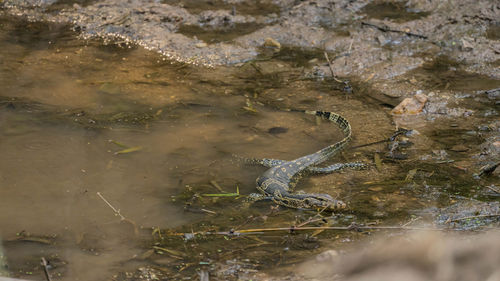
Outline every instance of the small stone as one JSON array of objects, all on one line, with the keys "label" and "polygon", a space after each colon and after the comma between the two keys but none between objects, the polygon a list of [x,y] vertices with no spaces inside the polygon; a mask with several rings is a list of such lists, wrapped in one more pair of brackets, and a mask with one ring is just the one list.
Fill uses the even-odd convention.
[{"label": "small stone", "polygon": [[277,41],[275,39],[268,37],[270,38],[266,38],[264,44],[265,47],[269,47],[279,49],[281,48],[281,44]]},{"label": "small stone", "polygon": [[377,38],[377,42],[378,41],[380,45],[385,45],[387,41],[387,40],[383,35],[379,35]]},{"label": "small stone", "polygon": [[463,38],[461,39],[462,43],[462,46],[464,51],[469,51],[473,50],[473,46],[471,42],[470,41]]},{"label": "small stone", "polygon": [[195,46],[198,48],[202,48],[207,47],[207,43],[203,42],[198,42],[200,43],[196,43]]},{"label": "small stone", "polygon": [[427,101],[427,96],[423,94],[417,94],[412,97],[408,98],[406,98],[391,111],[392,114],[398,114],[396,115],[405,114],[417,114],[423,111],[424,108]]}]

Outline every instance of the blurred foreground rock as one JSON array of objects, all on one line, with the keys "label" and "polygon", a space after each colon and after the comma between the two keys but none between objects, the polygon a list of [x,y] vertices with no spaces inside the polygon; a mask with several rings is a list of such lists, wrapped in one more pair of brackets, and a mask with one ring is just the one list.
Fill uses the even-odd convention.
[{"label": "blurred foreground rock", "polygon": [[500,280],[500,237],[497,231],[486,234],[460,236],[447,233],[416,233],[386,240],[378,241],[373,244],[360,247],[346,255],[331,255],[327,258],[325,253],[320,254],[317,258],[303,264],[299,270],[305,279],[313,280],[378,281],[404,280],[411,281],[427,281],[431,280],[442,281],[472,281],[485,280],[492,281]]}]

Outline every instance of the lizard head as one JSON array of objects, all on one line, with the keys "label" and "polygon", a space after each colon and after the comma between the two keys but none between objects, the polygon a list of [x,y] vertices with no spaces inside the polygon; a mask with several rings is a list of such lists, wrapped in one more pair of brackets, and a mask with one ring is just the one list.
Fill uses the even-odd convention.
[{"label": "lizard head", "polygon": [[330,195],[326,194],[307,194],[307,196],[301,200],[301,204],[300,208],[320,210],[331,211],[335,211],[347,208],[347,204],[342,201],[333,199]]}]

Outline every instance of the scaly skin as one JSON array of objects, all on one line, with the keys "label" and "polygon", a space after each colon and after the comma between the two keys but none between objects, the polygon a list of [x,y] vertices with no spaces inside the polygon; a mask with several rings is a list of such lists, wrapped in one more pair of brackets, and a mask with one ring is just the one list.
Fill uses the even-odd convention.
[{"label": "scaly skin", "polygon": [[256,180],[258,189],[262,195],[258,195],[261,199],[265,198],[273,200],[277,204],[292,208],[320,210],[325,210],[332,211],[346,208],[346,204],[342,201],[333,199],[329,194],[302,194],[292,193],[291,190],[296,184],[304,172],[321,173],[328,173],[348,167],[355,168],[363,168],[365,165],[361,163],[352,163],[336,164],[323,168],[313,167],[329,159],[335,154],[343,149],[351,139],[351,127],[348,121],[343,117],[335,113],[319,111],[308,111],[294,110],[318,116],[329,120],[335,123],[343,130],[344,138],[340,141],[324,148],[312,154],[301,157],[291,161],[287,161],[272,159],[265,159],[258,161],[261,164],[271,167]]}]

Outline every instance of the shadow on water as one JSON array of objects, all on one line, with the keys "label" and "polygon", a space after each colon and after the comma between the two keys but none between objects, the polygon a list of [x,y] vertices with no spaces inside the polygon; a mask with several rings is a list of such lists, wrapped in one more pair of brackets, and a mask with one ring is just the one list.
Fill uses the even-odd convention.
[{"label": "shadow on water", "polygon": [[498,22],[494,22],[490,24],[486,32],[486,38],[493,40],[499,40],[500,38],[500,23]]},{"label": "shadow on water", "polygon": [[500,87],[500,81],[481,74],[470,73],[460,69],[461,64],[444,56],[439,56],[432,62],[427,63],[422,67],[414,70],[408,73],[408,74],[413,76],[424,85],[426,89],[435,90],[450,90],[467,92],[468,91],[475,91],[492,89]]},{"label": "shadow on water", "polygon": [[[453,196],[472,196],[470,175],[450,165],[442,150],[452,150],[448,155],[462,161],[469,155],[452,146],[458,137],[468,146],[481,141],[473,137],[465,138],[466,131],[440,131],[430,136],[441,141],[431,148],[427,143],[401,149],[408,157],[395,158],[385,144],[343,151],[334,161],[376,163],[376,167],[360,171],[347,170],[338,174],[304,178],[296,188],[306,192],[327,193],[348,203],[349,208],[344,212],[319,216],[316,212],[278,208],[271,202],[248,203],[245,196],[255,191],[255,179],[265,168],[244,164],[239,157],[292,159],[311,153],[342,138],[340,130],[328,122],[321,122],[298,113],[279,111],[284,108],[301,108],[331,110],[346,116],[354,131],[353,146],[389,137],[395,130],[385,108],[366,102],[363,90],[347,95],[331,80],[318,81],[303,77],[303,66],[311,60],[322,59],[322,52],[308,52],[285,48],[279,53],[231,68],[207,69],[173,63],[140,48],[79,41],[67,27],[31,24],[3,18],[0,30],[0,78],[3,88],[0,98],[0,231],[10,274],[14,277],[43,279],[38,263],[42,256],[53,262],[52,273],[62,280],[136,280],[152,274],[170,279],[195,278],[201,270],[208,270],[220,280],[232,280],[278,266],[292,265],[330,245],[342,246],[366,238],[368,233],[351,231],[294,231],[291,226],[349,226],[352,222],[363,223],[399,224],[409,220],[417,209],[446,206]],[[231,235],[231,229],[238,230],[266,228],[249,235]],[[268,230],[277,227],[286,228],[279,231]]]},{"label": "shadow on water", "polygon": [[410,21],[418,19],[425,17],[431,13],[428,12],[418,11],[407,6],[406,2],[394,1],[375,1],[365,6],[361,11],[371,18],[382,19],[380,20],[387,19],[397,22],[403,22]]},{"label": "shadow on water", "polygon": [[191,37],[195,37],[209,44],[223,42],[227,42],[231,41],[235,38],[239,37],[243,35],[251,33],[263,27],[264,26],[259,24],[251,22],[253,23],[243,23],[229,24],[221,28],[216,28],[216,29],[208,27],[204,28],[197,26],[187,25],[183,25],[179,28],[178,32],[187,36]]},{"label": "shadow on water", "polygon": [[197,14],[207,10],[227,10],[234,11],[234,14],[243,15],[262,15],[263,12],[269,14],[273,13],[278,14],[280,13],[280,8],[272,3],[272,1],[263,1],[259,0],[249,1],[237,1],[233,2],[229,1],[213,0],[162,0],[163,3],[171,5],[180,6],[184,8],[192,13]]}]

